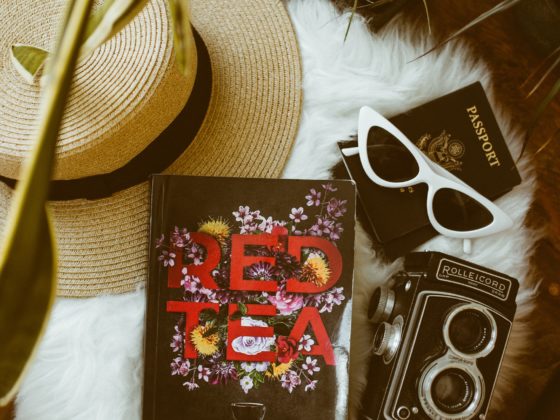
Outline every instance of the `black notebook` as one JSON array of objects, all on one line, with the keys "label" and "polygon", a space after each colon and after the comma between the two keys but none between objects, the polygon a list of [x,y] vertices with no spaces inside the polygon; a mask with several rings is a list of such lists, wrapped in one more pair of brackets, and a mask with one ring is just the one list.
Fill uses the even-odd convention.
[{"label": "black notebook", "polygon": [[347,413],[349,352],[352,301],[355,189],[351,181],[308,181],[222,178],[155,175],[152,182],[152,206],[149,279],[145,347],[144,419],[238,419],[346,419]]},{"label": "black notebook", "polygon": [[[389,120],[412,141],[428,157],[461,179],[489,199],[496,199],[520,183],[521,179],[501,132],[481,84],[475,83],[394,117]],[[427,184],[419,184],[409,188],[395,189],[381,187],[371,181],[364,172],[358,155],[348,156],[341,155],[344,165],[334,169],[334,177],[345,178],[349,177],[355,181],[361,206],[358,210],[358,216],[369,229],[391,259],[401,256],[437,234],[430,224],[426,210]],[[357,146],[357,140],[339,142],[339,149]]]}]

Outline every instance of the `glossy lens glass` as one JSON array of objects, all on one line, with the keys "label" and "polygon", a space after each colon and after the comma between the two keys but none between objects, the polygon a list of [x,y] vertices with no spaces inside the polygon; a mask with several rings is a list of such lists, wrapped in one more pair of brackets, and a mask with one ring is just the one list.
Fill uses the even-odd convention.
[{"label": "glossy lens glass", "polygon": [[436,192],[433,201],[433,205],[434,215],[437,221],[445,228],[456,231],[472,231],[482,228],[491,224],[493,220],[492,214],[482,205],[477,201],[466,195],[456,190],[447,188],[443,188]]},{"label": "glossy lens glass", "polygon": [[434,402],[440,410],[450,414],[455,414],[464,411],[474,399],[475,392],[474,387],[474,382],[470,376],[464,371],[456,368],[452,368],[444,370],[436,376],[432,384],[431,391],[432,397]]},{"label": "glossy lens glass", "polygon": [[376,174],[381,178],[390,182],[404,182],[412,179],[419,173],[419,167],[414,157],[404,145],[391,134],[382,128],[378,127],[371,127],[368,133],[368,139],[367,143],[368,149],[368,159],[371,167]]},{"label": "glossy lens glass", "polygon": [[455,348],[461,352],[467,354],[475,354],[485,349],[492,339],[492,326],[491,322],[485,314],[479,311],[472,309],[467,309],[455,314],[450,321],[448,329],[449,339]]}]

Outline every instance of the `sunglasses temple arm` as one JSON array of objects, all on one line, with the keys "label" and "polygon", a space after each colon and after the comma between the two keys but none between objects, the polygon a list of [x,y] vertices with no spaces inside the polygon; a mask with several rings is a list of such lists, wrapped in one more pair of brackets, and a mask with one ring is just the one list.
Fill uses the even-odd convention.
[{"label": "sunglasses temple arm", "polygon": [[348,157],[349,156],[353,156],[359,154],[359,148],[357,147],[350,147],[341,150],[344,155]]},{"label": "sunglasses temple arm", "polygon": [[472,240],[470,239],[464,239],[463,242],[463,250],[465,254],[471,254],[472,250]]}]

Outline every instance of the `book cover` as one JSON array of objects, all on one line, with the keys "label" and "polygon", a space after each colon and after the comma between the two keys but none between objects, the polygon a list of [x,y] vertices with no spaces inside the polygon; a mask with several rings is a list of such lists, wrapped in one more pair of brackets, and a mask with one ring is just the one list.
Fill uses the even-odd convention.
[{"label": "book cover", "polygon": [[351,325],[355,204],[355,188],[351,181],[272,180],[155,175],[152,181],[151,243],[145,344],[144,419],[317,419],[345,419],[347,415],[350,332]]},{"label": "book cover", "polygon": [[[389,119],[426,155],[489,199],[495,199],[506,193],[522,181],[496,120],[481,83],[477,82]],[[346,157],[342,155],[343,167],[334,168],[334,176],[344,178],[348,176],[355,181],[360,202],[366,221],[365,225],[369,227],[378,241],[382,244],[388,257],[393,259],[401,256],[437,234],[430,224],[426,207],[427,185],[420,184],[404,189],[384,188],[371,181],[363,169],[358,155]],[[340,149],[356,146],[357,140],[339,142]]]}]

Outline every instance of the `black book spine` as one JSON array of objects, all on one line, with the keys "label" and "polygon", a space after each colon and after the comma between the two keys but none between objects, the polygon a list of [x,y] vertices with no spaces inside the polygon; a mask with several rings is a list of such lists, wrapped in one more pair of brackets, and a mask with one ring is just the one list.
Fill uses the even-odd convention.
[{"label": "black book spine", "polygon": [[[168,178],[160,175],[155,175],[151,177],[152,186],[151,191],[151,205],[152,211],[150,223],[149,268],[149,275],[146,290],[146,313],[156,313],[158,309],[158,303],[160,300],[160,289],[157,283],[159,266],[157,260],[156,250],[152,245],[155,241],[157,235],[165,225],[164,221],[165,215],[165,208],[167,204],[166,196]],[[157,336],[158,330],[154,323],[157,322],[158,317],[146,318],[144,348],[144,359],[145,361],[143,399],[143,419],[156,419],[155,404],[155,394],[157,390],[156,383],[157,379],[156,356],[158,350],[157,343]],[[153,203],[160,203],[157,207]]]}]

